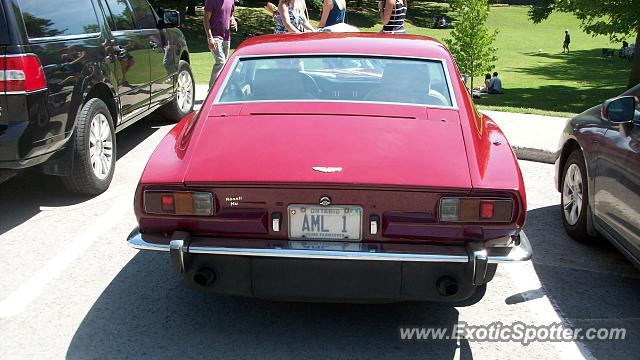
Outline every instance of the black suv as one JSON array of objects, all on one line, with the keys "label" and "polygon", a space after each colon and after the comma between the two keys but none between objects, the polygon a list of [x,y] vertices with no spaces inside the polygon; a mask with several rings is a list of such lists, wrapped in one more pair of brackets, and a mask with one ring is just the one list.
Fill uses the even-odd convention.
[{"label": "black suv", "polygon": [[178,120],[192,111],[194,103],[194,82],[189,63],[189,54],[184,36],[178,28],[181,16],[175,11],[165,11],[158,15],[146,0],[0,0],[0,181],[17,170],[39,165],[44,173],[61,176],[66,187],[73,192],[96,195],[107,189],[113,177],[116,155],[115,133],[159,108],[167,118]]}]

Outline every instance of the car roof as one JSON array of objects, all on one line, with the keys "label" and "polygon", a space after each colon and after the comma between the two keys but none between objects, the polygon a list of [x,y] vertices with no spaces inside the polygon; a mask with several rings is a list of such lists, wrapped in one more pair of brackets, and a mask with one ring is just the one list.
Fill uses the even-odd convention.
[{"label": "car roof", "polygon": [[397,34],[371,33],[317,33],[264,35],[253,37],[246,40],[236,49],[234,55],[243,56],[277,55],[298,54],[332,54],[375,55],[413,57],[440,59],[449,59],[450,55],[445,46],[436,40],[425,36]]}]

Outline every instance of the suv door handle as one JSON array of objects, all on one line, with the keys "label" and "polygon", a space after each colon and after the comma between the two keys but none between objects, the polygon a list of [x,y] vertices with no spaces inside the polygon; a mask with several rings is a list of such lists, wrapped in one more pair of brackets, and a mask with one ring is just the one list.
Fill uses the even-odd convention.
[{"label": "suv door handle", "polygon": [[151,48],[155,50],[156,49],[158,48],[158,43],[152,40],[148,42],[150,43],[149,44]]}]

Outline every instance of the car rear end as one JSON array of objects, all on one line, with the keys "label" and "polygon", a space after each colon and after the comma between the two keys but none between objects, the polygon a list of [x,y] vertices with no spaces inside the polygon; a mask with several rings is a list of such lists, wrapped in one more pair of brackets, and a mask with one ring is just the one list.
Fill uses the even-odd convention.
[{"label": "car rear end", "polygon": [[[138,249],[168,251],[173,269],[194,286],[222,293],[276,299],[301,300],[385,302],[415,300],[458,302],[475,297],[493,277],[497,264],[529,260],[531,248],[522,230],[526,212],[523,184],[511,149],[483,141],[478,143],[483,169],[493,169],[495,159],[513,162],[504,166],[505,173],[482,175],[482,187],[473,184],[480,177],[470,165],[479,159],[470,160],[459,109],[454,100],[444,60],[327,56],[323,58],[259,59],[248,57],[225,88],[213,103],[206,104],[198,115],[182,121],[159,145],[147,165],[136,194],[135,208],[139,226],[129,237],[129,244]],[[428,86],[418,80],[419,91],[407,86],[418,73],[434,86],[426,97]],[[398,93],[388,92],[384,86],[394,86]],[[286,86],[273,83],[281,80]]]},{"label": "car rear end", "polygon": [[[316,114],[288,114],[279,109],[272,116],[260,105],[246,110],[247,115],[234,116],[224,107],[181,123],[162,142],[149,162],[137,191],[135,207],[139,226],[129,237],[129,244],[140,249],[168,251],[175,270],[196,287],[222,293],[275,299],[384,302],[409,300],[462,301],[481,291],[494,275],[497,264],[527,260],[531,252],[527,239],[520,230],[524,220],[525,204],[518,190],[473,190],[458,123],[411,118],[405,107],[403,118],[397,118],[402,108],[385,106],[389,117],[358,116],[348,113],[347,105],[333,105],[333,114],[327,114],[326,106]],[[329,134],[348,127],[352,136],[312,142],[302,136],[303,129],[311,127],[322,115],[323,131]],[[443,141],[396,143],[397,138],[410,139],[410,132],[428,133]],[[395,136],[379,137],[380,130],[396,123]],[[256,129],[263,123],[271,126],[250,133],[239,131],[238,126]],[[377,145],[362,153],[356,152],[377,137]],[[428,153],[432,156],[415,156],[396,163],[407,153]],[[327,166],[313,167],[324,152]],[[175,167],[186,158],[189,166]],[[199,133],[198,141],[190,138],[192,132]],[[239,137],[213,135],[241,133]],[[241,181],[250,176],[261,181]],[[350,147],[354,149],[353,156],[345,155]],[[443,110],[454,117],[455,110]],[[382,109],[375,109],[379,115],[385,115]],[[215,147],[207,139],[215,139]]]},{"label": "car rear end", "polygon": [[11,7],[15,12],[8,11],[11,1],[2,3],[2,20],[5,24],[0,31],[2,42],[0,60],[0,105],[2,109],[0,113],[0,169],[6,169],[16,170],[40,164],[50,155],[52,145],[58,145],[53,141],[47,141],[48,134],[57,131],[49,122],[49,112],[47,108],[47,83],[42,62],[39,56],[32,52],[25,33],[23,19],[18,8]]},{"label": "car rear end", "polygon": [[197,287],[222,293],[278,299],[345,301],[402,301],[406,300],[461,301],[473,296],[477,289],[491,280],[498,263],[527,260],[531,252],[527,240],[514,223],[521,206],[515,193],[478,194],[440,189],[398,189],[364,186],[358,189],[330,186],[326,184],[286,186],[205,186],[201,184],[170,189],[165,185],[140,186],[137,194],[141,228],[132,233],[129,241],[138,248],[169,250],[174,269],[184,275],[186,280]]},{"label": "car rear end", "polygon": [[[4,6],[2,2],[0,2],[0,84],[4,84],[6,75],[5,74],[5,56],[7,52],[7,47],[10,43],[9,34],[6,17],[5,16]],[[8,117],[7,113],[8,109],[6,90],[4,85],[0,85],[0,137],[2,137],[8,128]],[[3,177],[0,169],[0,179]],[[0,144],[0,153],[2,148]]]}]

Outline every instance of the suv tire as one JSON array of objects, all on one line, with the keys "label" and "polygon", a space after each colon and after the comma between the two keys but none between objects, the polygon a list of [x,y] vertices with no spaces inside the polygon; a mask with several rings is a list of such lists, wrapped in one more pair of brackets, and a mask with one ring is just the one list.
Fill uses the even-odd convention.
[{"label": "suv tire", "polygon": [[183,60],[180,60],[176,82],[176,87],[174,99],[161,108],[161,112],[163,116],[171,121],[177,122],[192,112],[195,101],[195,84],[192,72],[189,63]]},{"label": "suv tire", "polygon": [[95,98],[88,101],[82,108],[72,140],[73,152],[73,169],[70,176],[61,177],[63,184],[71,192],[89,195],[96,195],[106,191],[112,180],[115,167],[116,142],[115,131],[111,114],[106,104],[101,99]]}]

